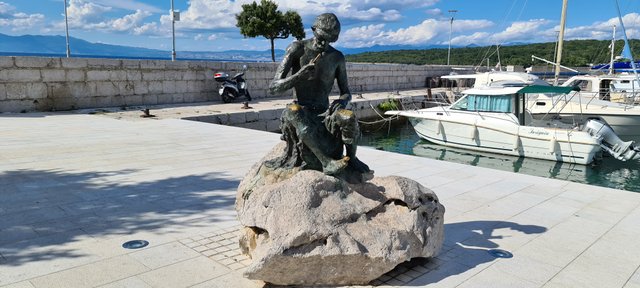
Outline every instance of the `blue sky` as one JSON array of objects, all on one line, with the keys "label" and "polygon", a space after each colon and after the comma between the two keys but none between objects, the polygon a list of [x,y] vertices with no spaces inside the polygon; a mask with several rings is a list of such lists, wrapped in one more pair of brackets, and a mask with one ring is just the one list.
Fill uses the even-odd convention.
[{"label": "blue sky", "polygon": [[[561,12],[562,0],[284,0],[275,0],[281,11],[294,10],[302,16],[308,38],[311,34],[310,27],[314,17],[323,12],[334,12],[342,23],[342,32],[339,41],[333,46],[355,48],[376,45],[445,45],[449,44],[450,16],[454,16],[451,43],[456,46],[501,44],[517,42],[555,42]],[[70,32],[71,36],[94,42],[167,50],[171,50],[170,0],[67,0]],[[181,21],[176,23],[176,47],[180,51],[269,50],[269,42],[263,37],[244,39],[235,25],[235,15],[241,11],[241,5],[252,2],[244,0],[174,0],[175,9],[181,11]],[[0,33],[12,35],[64,35],[64,0],[0,0]],[[611,39],[612,24],[618,23],[614,0],[569,0],[565,39]],[[629,38],[640,38],[640,0],[619,0]],[[293,39],[276,40],[276,48],[285,48]],[[458,10],[455,15],[449,10]]]}]

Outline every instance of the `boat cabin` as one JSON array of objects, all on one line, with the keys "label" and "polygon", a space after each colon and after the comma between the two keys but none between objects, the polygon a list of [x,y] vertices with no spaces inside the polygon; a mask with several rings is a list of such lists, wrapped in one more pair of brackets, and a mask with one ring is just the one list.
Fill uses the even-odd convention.
[{"label": "boat cabin", "polygon": [[450,109],[454,110],[469,111],[474,111],[486,113],[511,113],[517,118],[520,125],[529,125],[533,120],[531,114],[526,108],[527,94],[566,94],[572,91],[577,91],[578,88],[572,87],[563,87],[539,85],[532,85],[523,87],[486,87],[469,89],[463,92],[463,97],[451,105]]},{"label": "boat cabin", "polygon": [[580,75],[572,77],[563,83],[561,86],[566,87],[578,87],[582,93],[590,94],[588,96],[597,96],[598,99],[619,102],[626,102],[627,95],[632,97],[640,91],[640,85],[634,74],[614,74],[612,75]]}]

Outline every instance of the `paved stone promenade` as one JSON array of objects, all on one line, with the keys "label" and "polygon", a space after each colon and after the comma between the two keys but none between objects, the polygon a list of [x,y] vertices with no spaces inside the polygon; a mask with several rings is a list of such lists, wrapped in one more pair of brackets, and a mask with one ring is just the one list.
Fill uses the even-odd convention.
[{"label": "paved stone promenade", "polygon": [[[250,260],[238,254],[236,232],[239,228],[234,209],[235,190],[246,171],[279,141],[279,134],[175,119],[115,119],[99,115],[57,114],[0,114],[0,287],[262,287],[263,283],[243,279],[241,273]],[[372,285],[407,287],[640,287],[640,244],[640,194],[450,163],[362,148],[358,153],[380,176],[394,174],[416,179],[436,192],[447,209],[445,216],[446,243],[440,256],[429,261],[408,263],[374,281]],[[124,241],[142,239],[151,243],[145,248],[130,251],[121,247]],[[491,249],[502,249],[512,253],[512,258],[496,258],[487,251]]]}]

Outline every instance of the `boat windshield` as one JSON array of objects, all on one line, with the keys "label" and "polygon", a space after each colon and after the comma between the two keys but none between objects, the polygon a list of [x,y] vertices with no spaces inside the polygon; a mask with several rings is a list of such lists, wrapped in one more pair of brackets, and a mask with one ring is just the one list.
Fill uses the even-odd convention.
[{"label": "boat windshield", "polygon": [[561,86],[570,87],[579,87],[581,91],[592,91],[592,81],[585,79],[575,79],[571,80],[570,78],[571,81],[564,84]]},{"label": "boat windshield", "polygon": [[514,95],[513,94],[505,95],[480,95],[468,94],[457,102],[452,105],[450,109],[459,110],[473,111],[490,112],[496,112],[511,113],[512,111]]}]

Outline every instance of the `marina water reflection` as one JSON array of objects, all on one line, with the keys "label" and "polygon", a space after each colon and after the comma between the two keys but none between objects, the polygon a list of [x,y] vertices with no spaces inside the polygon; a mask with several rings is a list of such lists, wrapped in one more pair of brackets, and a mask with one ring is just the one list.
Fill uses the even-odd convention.
[{"label": "marina water reflection", "polygon": [[360,145],[373,147],[380,150],[424,157],[438,160],[525,174],[568,181],[637,192],[640,192],[640,162],[636,161],[628,162],[622,162],[608,157],[589,165],[583,165],[487,153],[473,151],[442,146],[425,141],[419,138],[407,120],[389,125],[378,126],[364,125],[363,134]]}]

